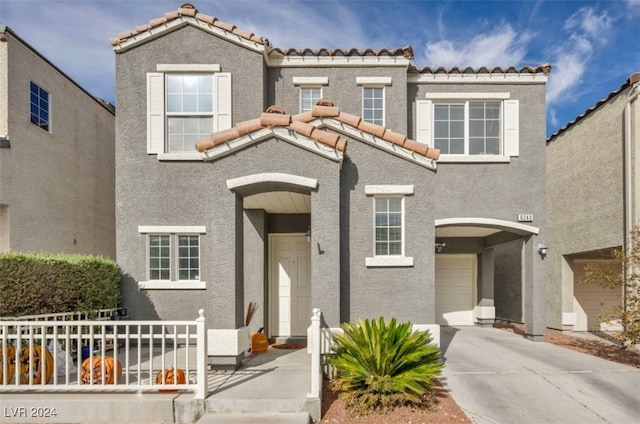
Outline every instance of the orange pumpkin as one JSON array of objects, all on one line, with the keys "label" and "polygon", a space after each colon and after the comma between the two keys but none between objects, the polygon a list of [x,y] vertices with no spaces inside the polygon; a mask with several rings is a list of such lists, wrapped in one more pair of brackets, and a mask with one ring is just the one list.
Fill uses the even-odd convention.
[{"label": "orange pumpkin", "polygon": [[[186,384],[186,378],[183,370],[178,368],[179,369],[174,369],[171,367],[163,371],[159,371],[156,377],[156,384],[163,384],[163,374],[164,376],[164,384]],[[159,390],[162,391],[175,391],[173,390]]]},{"label": "orange pumpkin", "polygon": [[[33,376],[33,384],[41,384],[43,376],[43,367],[44,369],[44,374],[45,384],[50,382],[54,369],[53,357],[46,347],[44,348],[40,345],[33,345],[31,350],[28,346],[22,348],[20,352],[20,384],[29,384],[30,380],[30,376]],[[44,359],[44,367],[43,364],[43,357]]]},{"label": "orange pumpkin", "polygon": [[0,358],[0,384],[4,384],[3,374],[4,370],[4,364],[6,360],[7,366],[7,383],[10,383],[13,378],[15,371],[15,355],[16,351],[13,345],[8,344],[5,350],[4,349]]},{"label": "orange pumpkin", "polygon": [[[91,357],[87,358],[82,362],[81,369],[81,380],[82,384],[114,384],[114,381],[118,381],[122,374],[122,367],[119,361],[115,361],[113,357],[109,356],[104,356],[104,376],[102,373],[103,362],[101,357],[94,357],[92,362]],[[91,374],[91,369],[93,369],[93,381]]]}]

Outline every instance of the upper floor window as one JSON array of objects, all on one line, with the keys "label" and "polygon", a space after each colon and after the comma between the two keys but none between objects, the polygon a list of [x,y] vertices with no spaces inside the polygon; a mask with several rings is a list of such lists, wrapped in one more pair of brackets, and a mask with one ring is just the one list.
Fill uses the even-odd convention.
[{"label": "upper floor window", "polygon": [[213,75],[181,74],[167,74],[166,79],[166,106],[168,137],[168,152],[182,152],[195,150],[195,141],[211,134],[214,128],[213,121],[214,108]]},{"label": "upper floor window", "polygon": [[501,155],[501,131],[500,127],[501,113],[501,103],[492,101],[469,101],[462,103],[440,103],[434,104],[434,147],[440,149],[441,154],[489,155]]},{"label": "upper floor window", "polygon": [[426,100],[416,102],[416,140],[433,146],[441,151],[440,162],[460,161],[465,162],[507,162],[511,156],[519,156],[519,101],[510,99],[510,93],[429,93]]},{"label": "upper floor window", "polygon": [[384,126],[384,87],[363,87],[362,96],[362,116],[364,121],[374,124]]},{"label": "upper floor window", "polygon": [[300,87],[299,109],[300,113],[306,112],[311,110],[323,96],[323,87],[329,84],[328,77],[303,77],[297,76],[293,78],[293,84]]},{"label": "upper floor window", "polygon": [[50,110],[49,93],[31,81],[30,86],[30,118],[31,122],[46,131],[49,131],[50,127]]},{"label": "upper floor window", "polygon": [[413,266],[413,258],[405,256],[405,197],[414,193],[413,185],[366,185],[364,193],[373,197],[373,257],[366,258],[367,267],[388,266]]},{"label": "upper floor window", "polygon": [[195,147],[196,140],[225,129],[231,128],[231,74],[220,72],[220,65],[158,65],[158,72],[147,73],[147,153],[158,154],[159,159],[199,159]]},{"label": "upper floor window", "polygon": [[313,106],[322,98],[322,87],[300,87],[300,113],[306,112],[312,110]]},{"label": "upper floor window", "polygon": [[147,235],[147,281],[140,283],[141,288],[153,289],[172,288],[205,288],[205,284],[200,280],[200,235],[205,233],[204,227],[141,226],[138,231]]}]

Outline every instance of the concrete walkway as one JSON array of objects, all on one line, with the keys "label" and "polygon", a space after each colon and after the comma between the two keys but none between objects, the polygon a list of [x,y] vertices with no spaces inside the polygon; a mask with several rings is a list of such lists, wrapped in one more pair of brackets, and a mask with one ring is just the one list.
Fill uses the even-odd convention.
[{"label": "concrete walkway", "polygon": [[441,379],[443,386],[450,391],[454,399],[472,421],[478,424],[503,424],[578,423],[582,424],[601,423],[637,423],[640,416],[640,369],[619,364],[543,342],[531,342],[522,337],[499,329],[474,327],[441,327],[441,347],[446,366]]}]

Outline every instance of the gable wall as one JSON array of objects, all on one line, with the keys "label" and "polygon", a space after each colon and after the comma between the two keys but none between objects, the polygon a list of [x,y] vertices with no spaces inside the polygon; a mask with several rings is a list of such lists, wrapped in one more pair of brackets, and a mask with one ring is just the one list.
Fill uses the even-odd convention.
[{"label": "gable wall", "polygon": [[[9,248],[15,251],[32,251],[86,253],[115,257],[115,229],[114,204],[115,177],[114,170],[115,152],[114,115],[12,34],[6,32],[7,42],[0,42],[5,58],[0,66],[5,68],[6,93],[0,91],[7,107],[2,111],[5,129],[0,129],[0,135],[9,134],[11,148],[0,150],[0,204],[8,205],[10,233]],[[30,122],[30,84],[31,80],[48,92],[50,96],[50,132],[45,131]]]}]

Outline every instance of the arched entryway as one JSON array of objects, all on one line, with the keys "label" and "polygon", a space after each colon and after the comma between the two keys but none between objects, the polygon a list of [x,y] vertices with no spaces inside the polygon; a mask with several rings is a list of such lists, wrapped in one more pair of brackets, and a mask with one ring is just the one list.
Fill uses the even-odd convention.
[{"label": "arched entryway", "polygon": [[264,327],[267,334],[272,338],[288,339],[306,337],[306,332],[312,312],[311,257],[311,197],[318,184],[315,179],[280,173],[263,173],[227,180],[227,187],[241,197],[242,204],[243,250],[243,296],[246,303],[257,302],[260,310],[253,323],[253,327]]}]

